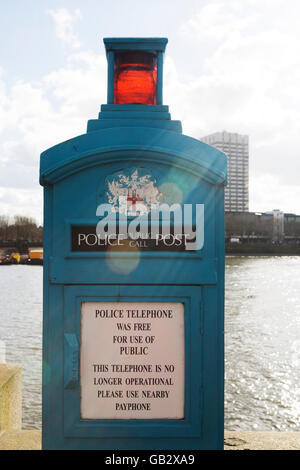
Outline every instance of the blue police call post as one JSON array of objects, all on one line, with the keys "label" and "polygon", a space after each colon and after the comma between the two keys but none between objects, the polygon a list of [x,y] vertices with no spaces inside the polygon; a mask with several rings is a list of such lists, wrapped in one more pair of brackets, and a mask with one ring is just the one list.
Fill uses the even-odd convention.
[{"label": "blue police call post", "polygon": [[43,320],[43,449],[183,449],[223,449],[223,386],[224,362],[223,339],[224,307],[224,185],[226,181],[226,156],[217,149],[183,134],[180,121],[172,120],[167,106],[163,104],[163,56],[167,42],[166,38],[104,38],[108,65],[108,83],[107,104],[102,105],[98,119],[89,120],[86,133],[50,148],[41,154],[40,181],[44,188],[44,295]]}]

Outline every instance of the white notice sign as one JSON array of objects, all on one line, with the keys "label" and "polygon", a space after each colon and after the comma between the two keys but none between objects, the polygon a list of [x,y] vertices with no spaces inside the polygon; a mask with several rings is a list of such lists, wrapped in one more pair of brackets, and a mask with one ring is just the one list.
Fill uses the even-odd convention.
[{"label": "white notice sign", "polygon": [[81,393],[81,419],[184,419],[184,393],[185,371],[184,342],[184,303],[126,302],[83,302],[81,308],[81,342],[80,365]]}]

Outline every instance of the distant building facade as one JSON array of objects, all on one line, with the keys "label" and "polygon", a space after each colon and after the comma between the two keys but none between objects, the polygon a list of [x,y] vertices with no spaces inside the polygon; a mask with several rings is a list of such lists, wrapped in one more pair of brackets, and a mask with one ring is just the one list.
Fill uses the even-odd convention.
[{"label": "distant building facade", "polygon": [[217,132],[201,138],[202,141],[217,148],[226,154],[228,158],[228,183],[225,189],[225,212],[249,212],[249,139],[247,135],[243,135],[236,133],[231,133],[224,131],[222,132]]},{"label": "distant building facade", "polygon": [[273,209],[275,210],[265,213],[266,214],[272,215],[273,219],[272,242],[282,242],[284,239],[284,213],[277,209]]},{"label": "distant building facade", "polygon": [[285,213],[276,209],[265,213],[251,212],[239,212],[235,211],[226,213],[225,219],[226,225],[226,241],[236,240],[248,242],[261,242],[284,243],[290,242],[300,244],[300,215]]}]

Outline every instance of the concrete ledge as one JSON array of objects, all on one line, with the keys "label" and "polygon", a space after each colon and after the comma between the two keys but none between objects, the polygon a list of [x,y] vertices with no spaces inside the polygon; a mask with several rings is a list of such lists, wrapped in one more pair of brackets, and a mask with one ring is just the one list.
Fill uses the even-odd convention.
[{"label": "concrete ledge", "polygon": [[0,363],[0,431],[16,431],[21,430],[22,422],[22,370],[21,366],[4,363]]},{"label": "concrete ledge", "polygon": [[[239,432],[227,431],[225,434],[225,450],[300,450],[300,432]],[[22,431],[5,431],[0,434],[0,450],[41,450],[41,431],[35,430],[24,430]]]},{"label": "concrete ledge", "polygon": [[225,434],[224,446],[225,450],[300,450],[300,432],[266,432],[262,431],[260,432],[242,432],[226,431]]},{"label": "concrete ledge", "polygon": [[41,431],[35,430],[23,430],[21,431],[5,431],[0,434],[0,450],[41,450]]}]

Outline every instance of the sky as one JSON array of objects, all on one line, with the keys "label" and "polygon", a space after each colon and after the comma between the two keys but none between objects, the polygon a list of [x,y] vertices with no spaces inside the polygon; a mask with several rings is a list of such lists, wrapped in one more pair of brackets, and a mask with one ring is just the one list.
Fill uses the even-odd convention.
[{"label": "sky", "polygon": [[172,118],[182,120],[183,133],[198,138],[217,131],[236,132],[249,135],[250,153],[249,189],[250,211],[268,211],[274,209],[300,214],[300,152],[299,148],[300,124],[300,0],[128,0],[9,0],[0,0],[0,207],[0,215],[27,215],[42,223],[43,196],[39,181],[39,158],[42,151],[60,142],[85,133],[87,120],[97,118],[101,103],[106,103],[107,71],[103,37],[165,37],[169,38],[164,63],[164,104],[169,105]]}]

